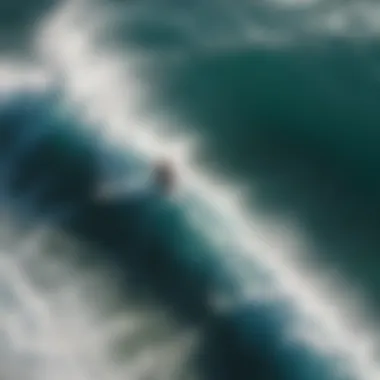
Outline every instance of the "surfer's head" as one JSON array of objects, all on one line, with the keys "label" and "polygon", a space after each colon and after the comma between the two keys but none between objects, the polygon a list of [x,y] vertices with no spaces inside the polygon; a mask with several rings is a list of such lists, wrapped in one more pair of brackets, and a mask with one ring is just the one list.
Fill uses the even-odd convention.
[{"label": "surfer's head", "polygon": [[169,161],[161,160],[155,164],[153,173],[154,177],[156,183],[162,191],[166,194],[172,193],[174,189],[176,182],[175,174],[173,166]]}]

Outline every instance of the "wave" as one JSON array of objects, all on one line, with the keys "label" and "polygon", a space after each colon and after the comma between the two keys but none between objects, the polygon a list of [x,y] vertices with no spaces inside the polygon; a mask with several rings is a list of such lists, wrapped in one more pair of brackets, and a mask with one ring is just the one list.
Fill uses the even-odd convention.
[{"label": "wave", "polygon": [[[187,326],[201,330],[205,347],[203,355],[193,353],[203,359],[203,367],[209,367],[213,378],[241,378],[262,373],[263,378],[286,378],[288,372],[295,378],[307,378],[305,371],[311,371],[311,378],[334,378],[337,369],[324,366],[324,371],[331,373],[327,377],[310,369],[310,363],[305,370],[305,359],[298,358],[304,351],[287,342],[287,329],[291,329],[291,319],[286,321],[283,307],[253,305],[248,307],[236,305],[231,311],[221,312],[211,300],[215,291],[235,297],[238,293],[238,286],[227,270],[221,265],[211,247],[188,223],[180,207],[152,197],[136,201],[127,198],[104,204],[92,201],[89,195],[97,184],[100,172],[97,163],[102,161],[99,147],[79,133],[82,127],[55,105],[51,95],[43,97],[28,94],[3,105],[1,116],[1,140],[2,184],[7,191],[2,193],[11,211],[22,217],[26,225],[42,221],[51,228],[55,226],[88,247],[86,251],[75,250],[74,254],[81,256],[80,261],[95,264],[108,269],[116,279],[122,293],[133,294],[140,300],[149,298],[166,310],[170,311],[171,317]],[[71,252],[63,252],[68,257]]]},{"label": "wave", "polygon": [[[135,80],[127,78],[134,93],[126,91],[117,70],[119,63],[87,43],[94,30],[82,24],[78,31],[71,17],[78,17],[76,5],[50,19],[40,42],[44,63],[65,82],[63,91],[38,94],[33,91],[18,93],[3,103],[1,111],[1,174],[4,226],[13,226],[4,257],[10,287],[34,288],[21,277],[33,277],[36,282],[54,272],[50,281],[59,289],[46,296],[46,283],[38,296],[32,292],[26,299],[46,298],[42,306],[37,306],[36,322],[54,316],[50,326],[54,338],[35,346],[25,344],[30,338],[19,339],[21,326],[14,323],[12,336],[3,328],[6,338],[21,356],[44,347],[43,356],[51,356],[49,378],[61,376],[111,378],[179,378],[236,379],[250,377],[269,379],[349,379],[371,377],[371,360],[356,353],[352,338],[342,342],[346,351],[328,346],[329,340],[314,324],[323,324],[317,319],[302,322],[297,307],[314,308],[307,295],[302,298],[293,274],[284,283],[283,278],[291,258],[285,256],[281,267],[281,258],[269,259],[274,248],[261,243],[260,228],[247,229],[232,210],[220,187],[208,187],[189,169],[183,141],[167,153],[179,162],[187,187],[193,187],[195,198],[172,202],[155,196],[143,197],[138,201],[126,197],[101,205],[88,197],[104,178],[131,177],[147,168],[146,155],[162,154],[170,145],[156,142],[146,120],[136,115],[134,105],[141,95]],[[48,253],[64,272],[59,276],[46,265]],[[251,280],[256,291],[255,299],[247,298],[243,291]],[[14,244],[29,232],[32,249]],[[208,80],[218,77],[219,61],[206,72]],[[67,359],[69,373],[55,364],[62,357]],[[95,283],[80,278],[92,267]],[[17,364],[6,369],[16,377],[26,377],[17,370]],[[22,255],[31,251],[38,254],[32,264]],[[362,375],[349,375],[358,363],[363,367]],[[39,240],[34,230],[36,224],[47,233]],[[312,330],[323,349],[308,341]],[[40,379],[44,366],[38,361],[35,377]],[[293,299],[286,298],[282,287],[292,289]],[[239,71],[227,65],[223,76]],[[115,145],[117,140],[126,140],[121,152]],[[76,336],[83,341],[82,351],[76,348]],[[58,238],[58,243],[52,247],[45,243]],[[341,328],[339,320],[333,321],[337,331]],[[350,364],[346,353],[356,355]],[[115,336],[125,334],[120,345]],[[302,323],[308,334],[299,333]],[[268,253],[268,258],[261,260],[263,251]],[[254,237],[244,244],[251,231]],[[87,315],[92,304],[94,315]],[[65,341],[64,348],[59,348],[61,339]],[[272,292],[276,294],[272,299],[266,295]],[[58,276],[64,285],[57,286]],[[231,234],[237,242],[228,241]],[[227,241],[222,241],[221,234],[226,235]],[[93,20],[103,20],[95,14]],[[206,202],[198,202],[202,195]],[[246,275],[240,279],[243,268]]]}]

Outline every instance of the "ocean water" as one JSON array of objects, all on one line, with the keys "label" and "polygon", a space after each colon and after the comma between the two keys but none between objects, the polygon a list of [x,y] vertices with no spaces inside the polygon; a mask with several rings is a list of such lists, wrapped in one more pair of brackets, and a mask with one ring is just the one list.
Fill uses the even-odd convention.
[{"label": "ocean water", "polygon": [[[369,1],[358,4],[320,1],[294,2],[149,2],[30,2],[29,6],[15,8],[9,3],[1,13],[2,43],[0,126],[1,272],[0,286],[1,376],[7,379],[245,379],[344,380],[379,379],[377,324],[378,172],[376,95],[378,91],[376,4]],[[91,197],[101,185],[148,175],[153,160],[169,156],[179,170],[179,186],[176,196],[166,198],[159,194],[123,195],[101,202]]]}]

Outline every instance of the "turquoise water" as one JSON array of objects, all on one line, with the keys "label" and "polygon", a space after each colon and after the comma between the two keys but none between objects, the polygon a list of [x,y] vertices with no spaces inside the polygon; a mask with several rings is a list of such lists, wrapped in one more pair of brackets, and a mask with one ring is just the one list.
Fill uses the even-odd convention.
[{"label": "turquoise water", "polygon": [[[144,2],[119,9],[120,19],[108,31],[107,38],[121,51],[132,44],[136,54],[147,54],[149,64],[140,66],[139,73],[150,80],[150,108],[177,116],[179,131],[200,133],[204,148],[197,158],[203,167],[224,174],[232,183],[241,181],[248,185],[248,200],[273,218],[284,216],[295,222],[310,245],[306,261],[313,261],[328,271],[333,270],[355,289],[360,289],[374,315],[378,312],[378,196],[379,184],[378,121],[376,101],[379,90],[376,71],[378,48],[372,41],[313,35],[290,44],[272,45],[250,42],[242,35],[242,13],[246,22],[276,30],[277,13],[264,6],[254,11],[242,1],[235,9],[227,4],[182,4]],[[362,378],[341,374],[336,370],[341,361],[331,354],[323,355],[302,341],[290,342],[286,340],[296,318],[291,307],[275,302],[267,304],[253,303],[240,297],[240,280],[222,259],[222,254],[189,222],[184,205],[154,195],[137,200],[126,197],[104,204],[95,203],[89,196],[107,170],[110,176],[132,178],[144,158],[134,156],[128,151],[117,151],[95,132],[83,132],[84,123],[74,109],[62,107],[61,100],[55,93],[39,96],[31,92],[18,94],[10,101],[2,104],[0,119],[1,200],[10,206],[13,213],[32,223],[39,219],[83,243],[88,249],[75,258],[78,269],[95,264],[107,267],[119,283],[121,304],[132,294],[138,299],[158,302],[183,328],[192,327],[200,330],[200,346],[193,349],[194,366],[200,368],[199,379],[274,379],[337,380]],[[237,305],[224,314],[210,300],[215,291],[237,299]],[[294,33],[303,25],[294,23]],[[284,19],[281,27],[291,30]],[[239,255],[238,250],[231,249],[230,255]],[[252,277],[257,268],[252,261]],[[290,24],[294,14],[288,13]]]}]

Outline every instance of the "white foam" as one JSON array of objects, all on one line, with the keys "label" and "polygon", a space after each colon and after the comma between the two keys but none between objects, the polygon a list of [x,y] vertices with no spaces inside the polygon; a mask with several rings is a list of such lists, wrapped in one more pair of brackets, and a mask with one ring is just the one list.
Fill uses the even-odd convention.
[{"label": "white foam", "polygon": [[36,90],[44,90],[50,85],[50,79],[45,70],[38,67],[31,66],[22,62],[11,62],[7,60],[2,60],[0,63],[0,97],[4,98],[18,91],[31,89]]},{"label": "white foam", "polygon": [[[84,254],[84,247],[56,231],[42,225],[22,231],[17,227],[20,223],[3,210],[0,223],[7,228],[1,230],[0,271],[1,284],[0,301],[0,330],[1,372],[5,379],[79,379],[111,380],[124,379],[139,380],[144,378],[159,379],[182,379],[185,371],[189,377],[194,375],[185,363],[189,351],[195,343],[196,333],[178,328],[159,307],[124,299],[122,306],[118,298],[114,281],[109,280],[112,276],[103,269],[78,270],[75,264],[75,256]],[[121,350],[128,350],[128,355],[122,355],[118,361],[114,353]],[[109,314],[102,316],[101,309]],[[159,370],[159,376],[151,376]],[[108,313],[111,306],[115,309]]]}]

